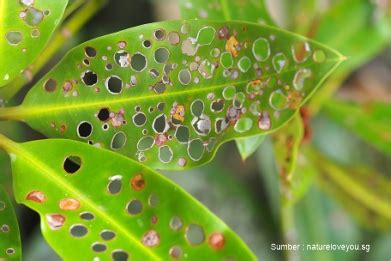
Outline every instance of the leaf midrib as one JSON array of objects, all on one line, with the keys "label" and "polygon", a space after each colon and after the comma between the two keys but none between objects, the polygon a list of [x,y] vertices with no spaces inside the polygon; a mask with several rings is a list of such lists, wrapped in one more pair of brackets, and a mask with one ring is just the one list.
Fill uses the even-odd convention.
[{"label": "leaf midrib", "polygon": [[[17,119],[28,119],[35,118],[31,116],[39,117],[43,114],[53,113],[55,111],[65,111],[75,109],[88,108],[99,107],[103,104],[106,106],[114,104],[128,103],[134,101],[143,101],[153,99],[158,99],[165,98],[173,96],[190,94],[197,93],[201,93],[213,91],[224,87],[232,85],[234,86],[244,84],[252,80],[251,79],[247,79],[233,83],[226,83],[209,87],[203,88],[197,88],[183,91],[169,92],[157,95],[157,94],[138,96],[134,97],[134,96],[122,98],[123,99],[102,100],[91,102],[83,102],[65,105],[63,106],[47,106],[45,107],[41,105],[34,107],[22,104],[22,105],[15,107],[4,108],[0,109],[0,118],[4,118]],[[296,70],[296,68],[292,68],[291,70],[287,70],[280,74],[276,73],[262,76],[263,81],[265,78],[288,73]],[[336,57],[338,58],[326,60],[323,64],[335,62],[335,61],[340,62],[342,58]],[[316,63],[312,63],[307,66],[311,67]],[[329,70],[332,71],[338,63]]]},{"label": "leaf midrib", "polygon": [[[42,163],[42,162],[33,155],[24,149],[23,149],[21,145],[13,143],[7,147],[16,155],[24,159],[33,166],[43,171],[38,171],[39,175],[43,176],[44,179],[48,179],[58,187],[63,188],[80,199],[80,200],[95,213],[114,227],[127,238],[150,256],[154,260],[162,260],[146,247],[130,233],[126,230],[114,219],[109,215],[105,213],[82,193],[78,189],[71,185],[70,185],[61,178],[57,177],[55,173],[56,171]],[[44,175],[45,172],[48,175]]]}]

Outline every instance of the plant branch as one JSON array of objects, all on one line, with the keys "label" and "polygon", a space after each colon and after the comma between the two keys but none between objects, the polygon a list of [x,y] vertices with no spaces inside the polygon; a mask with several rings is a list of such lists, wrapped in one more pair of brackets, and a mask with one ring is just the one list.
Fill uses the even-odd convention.
[{"label": "plant branch", "polygon": [[13,97],[28,83],[32,81],[34,75],[36,75],[43,67],[62,46],[65,41],[71,37],[83,27],[88,20],[107,3],[107,0],[88,0],[84,5],[80,5],[86,1],[76,1],[74,8],[81,6],[56,32],[45,49],[33,64],[32,64],[18,77],[8,85],[0,90],[0,97],[6,102]]}]

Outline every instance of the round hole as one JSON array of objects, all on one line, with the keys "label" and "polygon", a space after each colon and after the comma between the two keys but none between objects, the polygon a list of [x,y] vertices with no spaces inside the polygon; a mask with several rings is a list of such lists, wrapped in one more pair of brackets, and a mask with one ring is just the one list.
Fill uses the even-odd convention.
[{"label": "round hole", "polygon": [[126,208],[129,214],[134,215],[140,214],[142,212],[143,206],[141,201],[136,199],[131,201],[127,204]]},{"label": "round hole", "polygon": [[74,237],[84,237],[88,232],[87,228],[84,225],[78,224],[76,225],[71,226],[70,231],[71,235]]},{"label": "round hole", "polygon": [[108,78],[107,77],[105,84],[108,91],[113,94],[118,94],[122,92],[123,84],[122,80],[117,76],[112,76]]},{"label": "round hole", "polygon": [[116,236],[114,232],[109,230],[103,230],[100,234],[101,238],[106,241],[111,240]]},{"label": "round hole", "polygon": [[110,194],[117,194],[121,191],[122,185],[122,176],[117,175],[109,178],[109,183],[107,188]]},{"label": "round hole", "polygon": [[94,219],[95,217],[93,216],[95,215],[89,212],[84,212],[80,214],[80,217],[81,219],[89,221]]},{"label": "round hole", "polygon": [[92,124],[86,121],[82,121],[77,127],[77,133],[79,137],[85,139],[89,137],[92,134],[93,128]]},{"label": "round hole", "polygon": [[190,245],[198,245],[204,242],[205,238],[205,234],[203,228],[200,226],[196,224],[191,224],[187,227],[186,232],[186,239]]},{"label": "round hole", "polygon": [[139,53],[135,53],[131,59],[131,65],[132,69],[138,72],[140,72],[144,70],[147,66],[147,62],[146,58],[143,54]]},{"label": "round hole", "polygon": [[117,150],[123,148],[125,145],[127,141],[127,137],[125,133],[121,131],[121,132],[116,133],[113,137],[111,143],[111,147],[113,150]]},{"label": "round hole", "polygon": [[44,83],[44,87],[45,91],[50,92],[52,92],[56,90],[57,84],[56,80],[49,78],[51,79],[49,79]]},{"label": "round hole", "polygon": [[97,54],[97,52],[95,48],[91,47],[87,47],[86,46],[85,51],[86,56],[92,58],[96,56]]},{"label": "round hole", "polygon": [[98,77],[96,73],[92,71],[86,71],[82,74],[81,78],[82,82],[86,85],[90,87],[91,87],[97,84],[98,80]]},{"label": "round hole", "polygon": [[63,167],[66,172],[70,174],[74,174],[75,173],[80,169],[81,165],[81,158],[77,156],[70,156],[66,158],[64,162]]},{"label": "round hole", "polygon": [[107,246],[105,244],[96,242],[92,244],[92,250],[96,252],[104,252],[107,248]]},{"label": "round hole", "polygon": [[100,109],[97,116],[99,120],[104,122],[108,120],[109,120],[110,116],[110,112],[108,108],[104,108]]},{"label": "round hole", "polygon": [[169,52],[167,48],[163,47],[156,49],[154,56],[156,62],[159,63],[166,63],[168,60],[169,56]]},{"label": "round hole", "polygon": [[129,257],[128,253],[122,250],[116,250],[112,252],[112,255],[113,261],[127,261]]}]

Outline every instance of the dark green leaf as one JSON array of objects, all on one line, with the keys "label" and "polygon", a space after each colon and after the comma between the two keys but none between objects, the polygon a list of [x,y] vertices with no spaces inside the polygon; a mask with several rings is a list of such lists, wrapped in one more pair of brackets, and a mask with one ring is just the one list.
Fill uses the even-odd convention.
[{"label": "dark green leaf", "polygon": [[0,260],[22,260],[22,253],[20,236],[18,222],[11,202],[7,194],[4,190],[0,184]]},{"label": "dark green leaf", "polygon": [[[271,27],[239,22],[213,22],[194,20],[190,21],[172,21],[145,25],[89,41],[72,50],[63,60],[30,91],[20,107],[0,109],[0,118],[21,119],[49,137],[62,137],[88,141],[96,146],[109,148],[156,168],[165,169],[184,169],[204,164],[212,158],[216,150],[223,142],[237,138],[270,133],[290,119],[301,105],[314,93],[317,87],[341,61],[341,56],[333,50],[299,36]],[[313,50],[325,54],[325,60],[315,60],[310,57],[297,63],[292,54],[292,46],[297,42],[306,42]],[[218,37],[221,27],[236,33],[228,39]]]},{"label": "dark green leaf", "polygon": [[0,61],[0,86],[5,85],[13,79],[30,64],[32,63],[44,48],[50,37],[58,25],[59,25],[68,1],[66,0],[39,0],[2,0],[0,3]]},{"label": "dark green leaf", "polygon": [[64,260],[78,260],[82,259],[91,260],[97,257],[103,260],[166,260],[174,255],[193,260],[234,258],[240,260],[255,260],[254,256],[242,241],[220,220],[188,194],[173,183],[147,167],[110,151],[98,149],[75,141],[50,139],[20,144],[14,143],[2,137],[1,144],[11,154],[16,199],[39,213],[41,217],[41,225],[45,238]]}]

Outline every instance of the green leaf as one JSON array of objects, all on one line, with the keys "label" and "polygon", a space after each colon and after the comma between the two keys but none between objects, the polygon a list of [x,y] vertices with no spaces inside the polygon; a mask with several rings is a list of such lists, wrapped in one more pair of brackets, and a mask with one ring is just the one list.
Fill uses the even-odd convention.
[{"label": "green leaf", "polygon": [[199,18],[201,19],[224,20],[224,21],[237,20],[259,23],[266,23],[272,25],[274,23],[268,12],[267,7],[264,0],[243,0],[239,1],[235,0],[178,0],[182,18],[187,19]]},{"label": "green leaf", "polygon": [[[299,36],[271,27],[239,22],[211,22],[199,20],[173,21],[145,25],[102,37],[85,43],[72,50],[55,68],[33,87],[20,107],[0,109],[0,119],[22,119],[35,129],[50,137],[63,137],[85,141],[100,147],[108,148],[156,168],[165,169],[182,169],[201,165],[209,161],[222,143],[232,139],[270,133],[277,129],[291,117],[341,61],[341,56],[333,50]],[[325,54],[326,59],[313,61],[311,57],[297,65],[292,56],[292,45],[298,41],[306,41],[313,49]],[[236,33],[228,39],[218,37],[220,28]]]},{"label": "green leaf", "polygon": [[0,86],[5,85],[13,79],[30,64],[34,61],[44,48],[50,37],[60,22],[67,4],[68,0],[58,0],[54,1],[50,0],[11,0],[1,0],[0,5],[0,62]]},{"label": "green leaf", "polygon": [[359,137],[370,144],[371,144],[380,151],[389,155],[391,155],[391,107],[389,103],[376,102],[372,102],[364,104],[359,104],[352,102],[346,102],[341,100],[333,99],[325,104],[324,111],[337,122],[347,128]]},{"label": "green leaf", "polygon": [[[3,137],[1,143],[11,155],[16,200],[37,211],[41,217],[41,225],[45,238],[63,259],[68,260],[92,260],[96,256],[103,260],[123,260],[127,257],[133,260],[165,260],[177,255],[194,260],[209,259],[222,259],[230,257],[241,260],[255,260],[254,256],[242,241],[220,220],[188,194],[172,182],[145,166],[107,150],[102,150],[76,141],[50,139],[20,144],[13,143]],[[41,153],[46,151],[51,153]]]},{"label": "green leaf", "polygon": [[22,256],[21,242],[18,223],[12,204],[7,194],[4,190],[0,184],[0,260],[22,260],[21,256]]},{"label": "green leaf", "polygon": [[330,160],[315,150],[310,150],[306,155],[315,163],[319,170],[320,175],[318,179],[321,188],[340,201],[346,209],[350,211],[353,215],[358,220],[364,225],[371,229],[387,230],[391,230],[391,181],[379,173],[365,166],[355,166],[353,167],[340,165]]},{"label": "green leaf", "polygon": [[263,142],[266,136],[264,135],[258,135],[253,137],[245,138],[240,138],[235,140],[238,149],[242,159],[244,161],[254,153],[259,147]]}]

